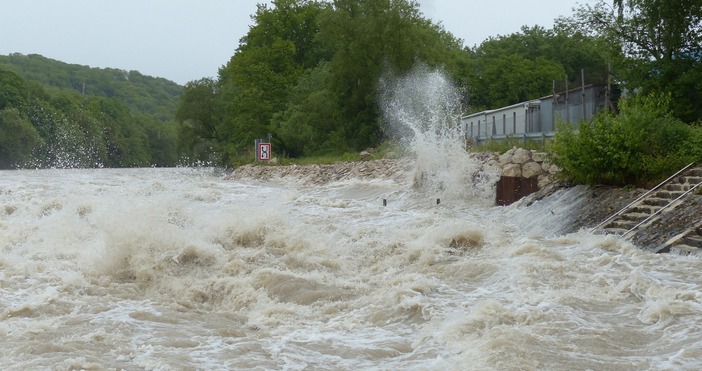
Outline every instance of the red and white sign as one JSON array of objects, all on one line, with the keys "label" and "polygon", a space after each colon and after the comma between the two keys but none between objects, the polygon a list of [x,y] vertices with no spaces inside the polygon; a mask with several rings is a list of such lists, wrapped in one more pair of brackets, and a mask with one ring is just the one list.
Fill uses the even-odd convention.
[{"label": "red and white sign", "polygon": [[258,143],[257,154],[257,159],[260,161],[267,161],[271,159],[271,153],[272,149],[271,147],[271,143]]}]

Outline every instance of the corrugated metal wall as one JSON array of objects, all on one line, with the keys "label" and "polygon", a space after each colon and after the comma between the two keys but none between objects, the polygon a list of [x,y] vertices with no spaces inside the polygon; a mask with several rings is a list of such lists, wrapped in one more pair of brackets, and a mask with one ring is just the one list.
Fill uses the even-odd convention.
[{"label": "corrugated metal wall", "polygon": [[589,85],[542,98],[535,101],[524,102],[519,104],[469,115],[461,117],[461,127],[466,137],[478,142],[488,139],[525,134],[551,133],[556,130],[556,122],[564,120],[577,126],[582,120],[588,121],[592,119],[596,113],[605,109],[607,96],[605,86]]},{"label": "corrugated metal wall", "polygon": [[496,206],[505,206],[511,204],[525,196],[538,191],[538,181],[536,177],[532,178],[512,177],[502,176],[498,181],[496,185]]}]

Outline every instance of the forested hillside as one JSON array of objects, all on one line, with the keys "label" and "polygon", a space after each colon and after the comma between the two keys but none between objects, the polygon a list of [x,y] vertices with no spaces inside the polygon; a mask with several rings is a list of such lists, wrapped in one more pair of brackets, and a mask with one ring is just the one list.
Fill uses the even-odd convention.
[{"label": "forested hillside", "polygon": [[63,89],[71,89],[84,95],[115,98],[127,106],[132,114],[149,116],[162,121],[172,120],[183,87],[166,79],[142,75],[137,71],[128,71],[111,68],[96,68],[75,64],[70,64],[48,58],[35,54],[26,55],[14,53],[8,56],[0,55],[0,65],[18,73],[25,79],[38,82],[48,86]]},{"label": "forested hillside", "polygon": [[53,167],[63,168],[86,167],[172,166],[177,164],[177,124],[173,118],[181,87],[168,80],[145,76],[135,71],[92,68],[86,66],[72,65],[35,55],[14,54],[9,56],[0,56],[0,168]]}]

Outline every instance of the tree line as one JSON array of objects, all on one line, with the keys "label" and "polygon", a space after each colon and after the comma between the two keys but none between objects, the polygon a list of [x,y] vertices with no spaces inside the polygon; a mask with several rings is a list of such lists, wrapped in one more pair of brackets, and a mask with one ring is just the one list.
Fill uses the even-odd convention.
[{"label": "tree line", "polygon": [[252,18],[254,23],[229,61],[221,68],[217,79],[203,79],[187,83],[175,116],[181,124],[180,141],[194,158],[215,159],[229,164],[249,161],[254,140],[271,134],[277,153],[287,157],[311,156],[364,150],[391,138],[379,109],[379,83],[383,75],[401,76],[420,63],[447,73],[464,96],[466,110],[474,111],[506,105],[550,94],[553,81],[577,76],[582,68],[603,68],[606,63],[598,51],[595,39],[563,28],[548,30],[538,26],[522,28],[521,32],[509,36],[492,38],[473,48],[465,48],[461,40],[422,15],[416,1],[355,0],[315,1],[311,0],[274,0],[271,6],[261,4]]},{"label": "tree line", "polygon": [[651,186],[688,164],[702,161],[702,38],[702,0],[614,0],[611,6],[604,2],[582,7],[577,11],[571,26],[574,31],[601,39],[601,50],[617,67],[618,73],[615,77],[623,87],[629,90],[629,97],[621,102],[619,112],[603,112],[591,122],[581,124],[576,132],[571,126],[561,125],[551,148],[555,162],[563,168],[564,175],[578,183]]},{"label": "tree line", "polygon": [[[603,84],[607,79],[608,64],[615,73],[613,80],[633,92],[671,91],[674,113],[683,121],[692,122],[702,117],[700,105],[700,58],[699,45],[701,0],[674,1],[670,0],[613,2],[612,6],[603,1],[593,6],[583,6],[571,16],[557,19],[552,29],[525,26],[517,33],[489,38],[477,46],[469,48],[442,27],[423,16],[416,1],[358,0],[315,1],[311,0],[273,0],[271,6],[260,4],[252,18],[254,23],[232,57],[220,70],[217,79],[203,79],[187,83],[175,116],[181,125],[179,140],[192,157],[231,164],[250,161],[253,141],[271,134],[279,156],[295,157],[363,150],[391,138],[379,110],[379,82],[383,74],[402,75],[418,63],[441,70],[451,78],[463,95],[466,113],[508,105],[552,94],[555,81],[579,81],[581,70],[597,71]],[[661,21],[666,27],[656,32]]]}]

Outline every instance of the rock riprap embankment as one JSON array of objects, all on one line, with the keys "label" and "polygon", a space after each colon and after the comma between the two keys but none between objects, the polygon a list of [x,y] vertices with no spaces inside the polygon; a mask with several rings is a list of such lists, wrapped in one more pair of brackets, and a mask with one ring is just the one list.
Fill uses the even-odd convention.
[{"label": "rock riprap embankment", "polygon": [[538,181],[538,187],[541,188],[553,182],[556,174],[561,170],[557,166],[551,163],[548,159],[548,153],[514,147],[503,154],[496,153],[492,153],[487,160],[487,165],[498,169],[502,176],[529,178],[537,177]]},{"label": "rock riprap embankment", "polygon": [[230,180],[251,179],[262,181],[267,181],[285,177],[298,180],[304,184],[314,185],[355,178],[360,179],[390,178],[395,179],[401,177],[413,168],[413,161],[405,159],[380,159],[366,161],[344,162],[326,165],[289,165],[283,166],[245,165],[238,168],[225,178]]},{"label": "rock riprap embankment", "polygon": [[[414,163],[413,159],[378,159],[374,160],[343,162],[325,165],[287,165],[283,166],[253,165],[245,165],[238,168],[225,178],[230,180],[251,179],[266,181],[278,178],[294,178],[305,184],[323,184],[333,181],[355,178],[363,179],[384,178],[398,178],[407,172],[413,169]],[[538,181],[538,187],[542,188],[554,181],[554,175],[561,171],[557,166],[549,162],[547,153],[514,147],[503,154],[497,153],[482,153],[474,155],[484,164],[482,169],[491,168],[496,169],[502,176],[530,178],[537,177]]]}]

